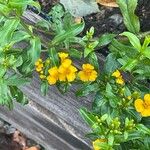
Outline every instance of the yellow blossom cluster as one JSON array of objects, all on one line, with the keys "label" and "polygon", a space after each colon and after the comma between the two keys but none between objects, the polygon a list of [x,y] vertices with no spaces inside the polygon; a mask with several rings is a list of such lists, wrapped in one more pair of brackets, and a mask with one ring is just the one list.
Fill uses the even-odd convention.
[{"label": "yellow blossom cluster", "polygon": [[44,66],[42,59],[38,59],[35,63],[36,71],[38,72],[41,79],[45,79],[46,77],[44,74],[43,70]]},{"label": "yellow blossom cluster", "polygon": [[38,59],[35,63],[36,71],[38,72],[42,71],[42,70],[44,66],[42,60],[43,59]]},{"label": "yellow blossom cluster", "polygon": [[116,83],[122,85],[124,84],[124,80],[119,70],[117,70],[111,75],[116,78]]},{"label": "yellow blossom cluster", "polygon": [[90,64],[83,64],[82,66],[82,70],[77,73],[78,70],[77,69],[72,63],[72,61],[69,57],[69,55],[68,53],[60,52],[58,55],[60,59],[60,65],[58,66],[53,66],[53,67],[48,69],[48,75],[46,76],[42,73],[43,71],[44,65],[42,61],[42,59],[40,59],[35,63],[36,69],[37,72],[41,73],[40,76],[41,79],[45,79],[46,78],[49,84],[52,85],[57,83],[57,81],[64,82],[71,82],[75,80],[78,76],[81,81],[86,82],[91,81],[91,82],[96,80],[97,76],[98,76],[97,73],[94,68],[95,67]]},{"label": "yellow blossom cluster", "polygon": [[140,113],[143,117],[147,117],[150,116],[150,94],[145,94],[144,99],[145,100],[140,99],[136,99],[134,103],[134,104],[136,111]]},{"label": "yellow blossom cluster", "polygon": [[61,63],[59,67],[55,66],[52,68],[51,68],[48,70],[49,74],[47,78],[48,81],[50,85],[56,84],[57,81],[64,81],[71,82],[75,80],[76,76],[77,69],[76,67],[72,65],[72,61],[68,58],[68,53],[61,53],[63,52],[59,53],[58,54],[61,61]]},{"label": "yellow blossom cluster", "polygon": [[97,140],[93,141],[93,149],[96,150],[101,150],[99,146],[97,145],[100,144],[102,142],[106,142],[108,140],[104,139],[95,139]]}]

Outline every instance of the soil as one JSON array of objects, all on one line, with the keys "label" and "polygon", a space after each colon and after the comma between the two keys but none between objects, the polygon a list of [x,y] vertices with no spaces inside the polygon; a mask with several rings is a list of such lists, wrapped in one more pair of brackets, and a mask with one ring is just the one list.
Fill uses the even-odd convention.
[{"label": "soil", "polygon": [[34,141],[27,138],[22,133],[16,129],[11,125],[0,119],[0,150],[24,150],[28,147],[36,146],[37,145]]},{"label": "soil", "polygon": [[[95,30],[95,36],[98,36],[104,33],[119,33],[124,31],[125,29],[125,25],[124,27],[123,22],[121,14],[119,8],[112,8],[100,6],[99,7],[101,11],[98,13],[89,15],[89,16],[84,17],[86,23],[86,27],[87,29],[91,27],[92,26],[94,26]],[[141,24],[141,31],[146,31],[150,30],[150,1],[148,0],[139,0],[138,5],[138,7],[136,11],[136,14],[139,16]]]},{"label": "soil", "polygon": [[[104,6],[99,5],[100,12],[86,16],[84,18],[86,24],[85,29],[85,31],[89,29],[92,25],[95,29],[95,36],[98,36],[104,33],[120,33],[124,31],[125,30],[125,26],[123,25],[123,21],[119,8],[104,7]],[[139,16],[141,24],[141,32],[150,30],[150,9],[150,0],[139,0],[138,3],[138,7],[136,11],[136,14]],[[59,1],[57,0],[39,0],[40,3],[42,7],[42,11],[46,13],[50,11],[51,7],[57,3]]]}]

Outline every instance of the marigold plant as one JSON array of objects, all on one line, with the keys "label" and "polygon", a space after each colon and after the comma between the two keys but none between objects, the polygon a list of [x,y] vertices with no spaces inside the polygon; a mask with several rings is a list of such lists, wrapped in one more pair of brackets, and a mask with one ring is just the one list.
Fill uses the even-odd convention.
[{"label": "marigold plant", "polygon": [[[46,95],[48,91],[49,86],[56,86],[61,93],[69,92],[69,88],[73,85],[77,86],[76,96],[80,97],[92,95],[92,104],[90,109],[82,108],[79,110],[80,114],[91,129],[87,135],[91,140],[91,144],[95,150],[123,150],[128,149],[149,150],[150,146],[150,92],[149,88],[150,70],[150,37],[149,32],[141,34],[139,18],[134,14],[138,1],[136,0],[127,1],[123,0],[115,0],[122,14],[126,31],[119,34],[105,34],[98,37],[94,37],[94,27],[91,27],[83,37],[85,24],[83,19],[77,23],[72,15],[64,10],[63,5],[57,5],[47,14],[47,18],[51,18],[51,20],[45,20],[43,19],[41,23],[37,23],[43,34],[50,35],[49,39],[45,40],[34,32],[37,30],[37,25],[28,24],[22,17],[24,12],[29,5],[35,7],[40,13],[40,7],[38,3],[32,0],[12,0],[6,1],[0,0],[0,33],[1,37],[0,42],[0,104],[5,105],[12,109],[14,100],[23,104],[27,104],[27,99],[19,87],[30,82],[35,70],[41,82],[41,88],[42,94]],[[109,50],[109,54],[102,60],[97,57],[105,45]],[[15,47],[21,42],[25,42],[27,46],[23,48]]]}]

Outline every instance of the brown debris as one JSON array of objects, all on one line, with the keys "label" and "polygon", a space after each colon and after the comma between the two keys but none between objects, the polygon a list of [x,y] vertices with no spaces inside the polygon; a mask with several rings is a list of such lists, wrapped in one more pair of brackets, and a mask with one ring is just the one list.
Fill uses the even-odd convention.
[{"label": "brown debris", "polygon": [[110,7],[118,7],[118,6],[116,2],[116,0],[96,0],[96,2],[102,5]]}]

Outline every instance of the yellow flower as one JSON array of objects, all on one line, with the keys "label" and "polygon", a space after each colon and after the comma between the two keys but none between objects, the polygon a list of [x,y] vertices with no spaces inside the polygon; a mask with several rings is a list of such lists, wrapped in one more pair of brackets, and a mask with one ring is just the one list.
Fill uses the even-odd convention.
[{"label": "yellow flower", "polygon": [[150,94],[146,94],[144,97],[144,100],[140,99],[136,99],[134,103],[135,108],[137,112],[142,113],[140,114],[144,117],[146,117],[150,116]]},{"label": "yellow flower", "polygon": [[98,139],[94,141],[93,142],[93,146],[94,150],[100,150],[100,147],[97,145],[100,144],[102,142],[106,142],[106,139]]},{"label": "yellow flower", "polygon": [[69,59],[64,59],[62,63],[60,64],[65,67],[69,67],[72,63],[73,62]]},{"label": "yellow flower", "polygon": [[97,73],[94,69],[94,68],[95,67],[90,64],[83,64],[82,67],[82,72],[81,70],[78,74],[80,79],[85,82],[90,81],[95,81],[97,77]]},{"label": "yellow flower", "polygon": [[58,69],[57,67],[52,67],[54,68],[51,68],[48,70],[49,74],[47,78],[49,84],[52,85],[56,83],[58,79],[59,76]]},{"label": "yellow flower", "polygon": [[119,70],[117,70],[111,75],[117,78],[118,78],[122,75],[121,74]]},{"label": "yellow flower", "polygon": [[39,59],[35,62],[36,70],[37,72],[41,72],[44,66],[42,60],[43,59]]},{"label": "yellow flower", "polygon": [[116,83],[122,85],[124,84],[124,79],[121,77],[123,76],[120,77],[116,79]]},{"label": "yellow flower", "polygon": [[119,70],[117,70],[111,75],[116,78],[116,83],[122,85],[124,84],[124,80]]},{"label": "yellow flower", "polygon": [[61,52],[57,54],[59,55],[60,58],[62,63],[68,56],[68,53]]},{"label": "yellow flower", "polygon": [[69,63],[70,64],[66,63],[66,67],[64,64],[60,65],[59,70],[58,68],[59,76],[59,80],[62,81],[66,81],[71,82],[75,80],[76,76],[77,68],[72,65]]}]

